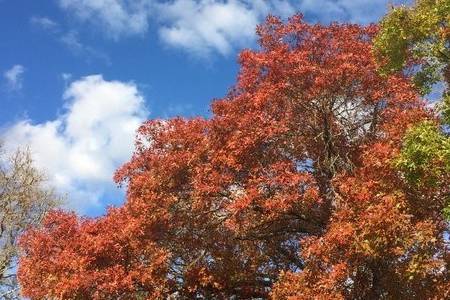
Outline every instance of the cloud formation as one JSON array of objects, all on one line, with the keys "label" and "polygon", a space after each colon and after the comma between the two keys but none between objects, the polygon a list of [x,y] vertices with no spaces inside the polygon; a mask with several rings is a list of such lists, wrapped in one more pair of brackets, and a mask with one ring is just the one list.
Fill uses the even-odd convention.
[{"label": "cloud formation", "polygon": [[220,1],[200,0],[202,1],[182,0],[177,0],[173,2],[160,4],[158,7],[159,14],[162,24],[159,30],[159,34],[162,41],[169,45],[187,50],[201,55],[216,51],[223,55],[227,55],[236,47],[240,47],[247,46],[253,42],[255,38],[255,29],[257,24],[269,13],[286,16],[294,12],[294,8],[286,1],[265,1],[259,0],[243,2],[238,0]]},{"label": "cloud formation", "polygon": [[116,40],[123,36],[142,35],[147,32],[150,24],[154,24],[161,40],[167,45],[183,49],[191,53],[202,55],[208,54],[214,51],[226,56],[234,49],[254,42],[255,38],[254,30],[257,24],[269,13],[285,16],[292,14],[295,10],[288,0],[255,0],[251,1],[233,0],[220,1],[216,0],[180,0],[168,1],[146,0],[59,0],[60,7],[81,22],[92,25],[104,32],[110,37]]},{"label": "cloud formation", "polygon": [[[368,23],[377,21],[385,12],[388,4],[393,1],[383,0],[362,0],[358,1],[350,0],[244,0],[174,0],[170,1],[156,0],[59,0],[59,6],[80,21],[94,26],[116,40],[124,36],[143,35],[147,33],[151,23],[159,34],[160,40],[167,45],[185,50],[191,53],[202,56],[216,52],[226,56],[239,47],[248,47],[253,45],[255,41],[255,26],[262,21],[267,14],[271,14],[286,17],[296,12],[302,12],[309,20],[322,22],[339,21],[346,21],[360,23]],[[397,0],[396,3],[404,1]]]},{"label": "cloud formation", "polygon": [[25,71],[25,69],[23,65],[18,64],[13,66],[9,69],[4,72],[3,76],[6,81],[6,86],[8,90],[13,91],[18,91],[22,89],[23,85],[23,75]]},{"label": "cloud formation", "polygon": [[148,116],[143,97],[139,92],[135,84],[116,81],[107,81],[100,75],[92,75],[73,82],[68,87],[63,96],[65,103],[65,112],[54,120],[39,124],[34,124],[29,120],[22,120],[6,129],[2,137],[5,143],[5,149],[12,151],[18,146],[29,145],[34,159],[38,167],[44,169],[49,176],[51,182],[57,190],[68,195],[67,207],[85,213],[93,208],[102,208],[101,196],[116,189],[112,181],[112,177],[115,169],[130,158],[133,148],[135,130]]}]

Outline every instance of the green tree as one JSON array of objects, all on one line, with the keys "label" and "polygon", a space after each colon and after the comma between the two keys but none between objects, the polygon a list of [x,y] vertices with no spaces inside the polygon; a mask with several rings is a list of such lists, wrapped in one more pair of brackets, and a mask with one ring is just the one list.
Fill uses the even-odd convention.
[{"label": "green tree", "polygon": [[450,139],[449,135],[450,115],[450,95],[449,91],[450,81],[450,0],[417,0],[412,7],[400,6],[392,9],[382,21],[379,33],[374,40],[375,56],[378,62],[380,72],[385,75],[401,71],[409,71],[414,72],[414,83],[422,94],[428,94],[432,89],[433,84],[441,82],[444,88],[442,97],[436,106],[437,122],[426,121],[418,124],[409,130],[404,140],[403,148],[395,163],[404,176],[406,180],[417,193],[424,193],[428,190],[433,189],[439,191],[439,200],[448,202],[443,212],[450,221],[449,175],[450,171]]},{"label": "green tree", "polygon": [[449,221],[450,218],[450,137],[444,134],[436,123],[429,121],[425,121],[411,128],[405,137],[404,144],[399,156],[395,161],[396,166],[402,171],[407,182],[411,185],[411,189],[417,193],[426,194],[430,190],[435,190],[436,200],[445,202],[444,214]]},{"label": "green tree", "polygon": [[450,31],[449,27],[450,19],[450,0],[417,0],[413,7],[401,6],[393,8],[381,22],[381,26],[380,31],[374,42],[376,57],[380,65],[381,72],[385,74],[402,70],[406,68],[415,72],[415,85],[425,94],[429,92],[432,85],[443,79],[448,85],[450,81]]}]

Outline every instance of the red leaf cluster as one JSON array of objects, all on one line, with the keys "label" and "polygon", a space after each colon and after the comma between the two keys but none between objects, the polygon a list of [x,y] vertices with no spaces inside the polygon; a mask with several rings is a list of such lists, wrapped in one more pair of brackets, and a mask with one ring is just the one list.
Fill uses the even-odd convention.
[{"label": "red leaf cluster", "polygon": [[378,74],[371,53],[371,40],[377,28],[345,24],[309,25],[298,15],[284,23],[272,16],[258,28],[261,50],[244,50],[240,56],[241,68],[237,83],[227,97],[212,104],[212,119],[190,119],[152,120],[142,125],[138,132],[135,155],[115,175],[116,182],[128,185],[127,200],[123,207],[111,210],[103,217],[91,220],[79,220],[72,214],[56,212],[48,216],[43,228],[29,231],[20,242],[25,252],[20,261],[19,275],[24,295],[33,299],[51,298],[72,299],[164,299],[171,295],[176,299],[227,299],[233,296],[243,300],[255,297],[282,299],[376,299],[381,298],[406,299],[441,296],[448,287],[448,255],[445,251],[442,217],[437,212],[441,205],[432,197],[421,200],[431,202],[414,205],[417,194],[412,193],[389,161],[398,153],[405,130],[412,124],[429,116],[408,79],[401,74],[383,77]]}]

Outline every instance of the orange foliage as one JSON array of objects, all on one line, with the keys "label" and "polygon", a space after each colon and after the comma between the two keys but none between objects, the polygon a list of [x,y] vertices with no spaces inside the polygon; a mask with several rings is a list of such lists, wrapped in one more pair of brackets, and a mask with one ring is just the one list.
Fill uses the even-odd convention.
[{"label": "orange foliage", "polygon": [[97,219],[79,220],[72,214],[56,212],[48,216],[43,228],[29,231],[20,242],[25,252],[20,261],[19,276],[25,296],[35,299],[50,297],[65,299],[166,299],[170,294],[176,299],[227,299],[232,296],[242,299],[256,297],[280,299],[358,299],[436,297],[443,295],[448,281],[448,258],[445,253],[442,216],[437,212],[443,207],[432,197],[422,199],[421,205],[416,205],[417,193],[411,193],[390,161],[398,153],[405,130],[412,124],[429,116],[409,80],[400,74],[380,77],[371,55],[371,41],[377,27],[341,24],[309,25],[298,15],[285,24],[272,16],[258,28],[261,50],[244,50],[240,56],[241,70],[236,84],[227,97],[212,104],[212,119],[177,119],[148,121],[139,128],[134,157],[116,172],[115,180],[128,186],[127,198],[123,207],[110,210],[106,216]]}]

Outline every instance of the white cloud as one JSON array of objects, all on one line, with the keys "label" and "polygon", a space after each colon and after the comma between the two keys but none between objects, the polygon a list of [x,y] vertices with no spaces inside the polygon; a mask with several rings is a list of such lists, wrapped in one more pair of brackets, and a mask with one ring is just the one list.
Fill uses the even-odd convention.
[{"label": "white cloud", "polygon": [[69,12],[75,16],[80,20],[84,22],[90,22],[99,25],[114,38],[122,36],[137,34],[142,34],[146,32],[148,28],[148,20],[151,1],[149,0],[64,0],[59,0],[59,4],[61,8]]},{"label": "white cloud", "polygon": [[170,3],[163,3],[158,6],[160,20],[163,24],[159,31],[160,37],[164,42],[172,46],[179,47],[198,54],[203,54],[208,53],[214,50],[224,55],[228,54],[236,47],[243,46],[247,46],[253,42],[255,38],[255,30],[256,26],[268,13],[279,14],[289,14],[293,10],[287,1],[265,1],[259,0],[242,2],[238,0],[220,1],[202,0],[198,1],[188,0],[177,0]]},{"label": "white cloud", "polygon": [[5,142],[5,148],[11,150],[18,146],[29,145],[32,151],[37,166],[44,169],[50,177],[52,184],[61,192],[68,194],[68,207],[83,213],[92,208],[101,206],[100,198],[106,192],[115,189],[112,179],[113,174],[116,168],[129,159],[132,152],[135,132],[140,123],[144,121],[148,115],[143,98],[133,83],[125,83],[117,81],[105,81],[101,75],[91,75],[71,83],[63,95],[66,105],[66,112],[54,120],[39,124],[34,124],[29,120],[20,121],[6,129],[2,137]]},{"label": "white cloud", "polygon": [[255,41],[255,26],[269,13],[285,16],[292,14],[295,10],[288,0],[255,0],[251,1],[233,0],[220,1],[216,0],[178,0],[172,1],[136,0],[59,0],[60,7],[83,22],[90,23],[105,32],[111,37],[116,39],[120,37],[146,33],[151,19],[155,23],[162,41],[168,45],[187,50],[192,53],[203,55],[215,51],[225,55],[240,46],[247,46]]},{"label": "white cloud", "polygon": [[25,68],[21,65],[17,64],[10,68],[9,70],[5,71],[3,75],[6,81],[7,88],[12,91],[18,91],[22,89],[23,85],[23,75],[25,71]]},{"label": "white cloud", "polygon": [[[389,0],[324,0],[320,1],[314,0],[173,0],[169,1],[157,0],[59,0],[60,7],[79,20],[95,26],[115,39],[125,36],[142,35],[147,32],[150,23],[154,24],[161,40],[166,44],[201,56],[216,52],[226,55],[241,47],[250,47],[254,45],[255,39],[255,26],[264,20],[267,14],[279,15],[286,18],[298,11],[303,13],[308,20],[324,22],[337,21],[347,21],[361,23],[367,23],[376,21],[385,13]],[[397,0],[393,2],[404,2]]]}]

